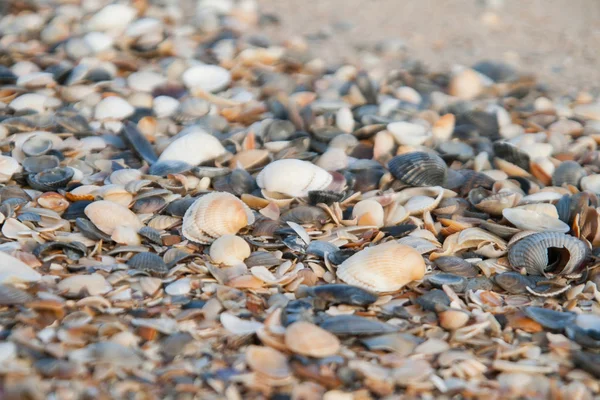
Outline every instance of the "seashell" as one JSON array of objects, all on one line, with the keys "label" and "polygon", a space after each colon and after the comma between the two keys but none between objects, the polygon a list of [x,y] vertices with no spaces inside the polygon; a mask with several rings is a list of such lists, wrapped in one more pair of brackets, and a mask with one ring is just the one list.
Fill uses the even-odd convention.
[{"label": "seashell", "polygon": [[254,216],[251,210],[240,200],[236,197],[226,192],[212,192],[197,199],[187,210],[183,218],[182,235],[189,240],[200,243],[211,243],[216,239],[224,235],[231,234],[235,234],[245,226],[254,224]]},{"label": "seashell", "polygon": [[141,245],[141,239],[137,233],[137,229],[127,226],[117,226],[111,235],[111,240],[119,244],[129,246],[136,246]]},{"label": "seashell", "polygon": [[568,326],[574,323],[577,314],[570,312],[560,312],[545,308],[529,306],[523,309],[525,315],[541,325],[542,326],[553,331],[563,331]]},{"label": "seashell", "polygon": [[180,106],[180,102],[178,100],[168,96],[159,96],[154,98],[153,105],[153,110],[155,115],[159,118],[164,118],[172,116]]},{"label": "seashell", "polygon": [[11,305],[24,304],[30,302],[35,298],[25,291],[8,284],[0,284],[0,305]]},{"label": "seashell", "polygon": [[400,121],[398,122],[394,122],[387,125],[387,130],[391,133],[395,140],[399,145],[414,146],[418,146],[422,145],[434,135],[424,125],[408,122]]},{"label": "seashell", "polygon": [[514,207],[518,204],[522,197],[518,192],[501,192],[496,194],[492,194],[488,191],[482,188],[477,188],[469,191],[469,201],[478,209],[486,213],[493,215],[501,215],[504,209]]},{"label": "seashell", "polygon": [[18,161],[13,158],[9,156],[0,155],[0,183],[6,183],[11,179],[14,174],[21,171],[21,167]]},{"label": "seashell", "polygon": [[569,231],[570,229],[569,225],[558,219],[545,214],[534,211],[516,208],[507,208],[501,211],[503,216],[512,224],[518,228],[524,230],[554,232],[560,232],[565,233]]},{"label": "seashell", "polygon": [[137,13],[136,9],[124,4],[109,4],[93,15],[87,22],[86,27],[91,31],[102,31],[104,32],[109,31],[113,32],[115,31],[119,32],[124,30],[130,22],[131,23],[135,18]]},{"label": "seashell", "polygon": [[158,159],[151,144],[149,142],[138,129],[136,125],[130,121],[125,121],[123,127],[123,135],[131,145],[138,155],[144,160],[150,164],[154,164]]},{"label": "seashell", "polygon": [[289,350],[297,354],[318,358],[322,358],[335,355],[340,350],[340,342],[336,336],[317,326],[308,322],[302,321],[292,323],[286,330],[284,338],[285,344]]},{"label": "seashell", "polygon": [[[339,284],[327,284],[325,285],[311,287],[304,285],[300,285],[296,291],[296,298],[301,298],[309,296],[319,298],[335,304],[345,304],[361,306],[366,306],[372,304],[377,301],[378,296],[361,288],[349,285]],[[311,244],[318,242],[314,241]]]},{"label": "seashell", "polygon": [[132,257],[127,261],[127,265],[131,268],[146,272],[153,276],[163,276],[168,273],[169,269],[163,259],[156,254],[147,252],[143,252],[137,254]]},{"label": "seashell", "polygon": [[122,120],[132,115],[135,111],[134,107],[125,100],[116,96],[110,96],[100,101],[95,107],[94,118],[101,121],[108,120]]},{"label": "seashell", "polygon": [[130,182],[141,179],[142,174],[139,170],[131,169],[120,169],[112,172],[109,178],[112,184],[125,185]]},{"label": "seashell", "polygon": [[352,219],[357,218],[358,222],[358,225],[367,226],[371,226],[382,227],[384,224],[384,210],[381,204],[374,200],[362,200],[356,204],[353,208],[352,213]]},{"label": "seashell", "polygon": [[583,167],[578,163],[574,161],[564,161],[557,167],[552,176],[552,186],[561,186],[565,184],[574,186],[578,187],[580,182],[587,174]]},{"label": "seashell", "polygon": [[53,99],[45,95],[36,93],[27,93],[17,97],[10,102],[9,106],[13,109],[17,111],[26,110],[33,110],[39,113],[43,113],[49,108],[53,108],[54,104],[55,106]]},{"label": "seashell", "polygon": [[226,88],[230,83],[232,78],[230,72],[224,68],[214,65],[198,65],[190,68],[185,71],[182,76],[183,83],[190,89],[200,89],[207,92],[218,92]]},{"label": "seashell", "polygon": [[548,278],[560,275],[570,275],[578,272],[586,261],[590,253],[588,246],[580,240],[571,236],[556,232],[540,232],[525,237],[517,242],[509,248],[508,257],[509,261],[514,268],[525,268],[528,274],[535,275],[542,275]]},{"label": "seashell", "polygon": [[[148,197],[142,198],[134,202],[132,206],[132,210],[136,213],[141,214],[154,214],[158,212],[164,208],[167,204],[166,200],[163,197],[155,196]],[[125,206],[130,203],[120,203],[112,199],[108,199],[118,203]]]},{"label": "seashell", "polygon": [[591,175],[582,177],[580,181],[581,189],[585,191],[589,191],[595,193],[600,193],[600,174],[593,174],[595,175]]},{"label": "seashell", "polygon": [[336,171],[344,169],[348,166],[349,158],[346,153],[345,149],[335,148],[329,148],[326,152],[321,155],[315,164],[317,166],[327,171]]},{"label": "seashell", "polygon": [[22,160],[22,166],[25,171],[35,174],[41,172],[51,169],[59,167],[60,161],[57,156],[51,155],[41,155],[43,156],[29,157]]},{"label": "seashell", "polygon": [[32,135],[24,141],[21,145],[21,149],[25,155],[30,156],[38,156],[42,155],[51,150],[53,146],[53,142],[48,138],[41,135]]},{"label": "seashell", "polygon": [[435,274],[428,277],[427,280],[433,286],[441,289],[444,284],[454,290],[455,292],[460,293],[464,291],[467,285],[467,280],[463,277],[458,275],[446,273],[438,273],[440,274]]},{"label": "seashell", "polygon": [[392,292],[397,291],[407,284],[415,280],[422,279],[425,273],[425,264],[420,254],[413,248],[392,242],[382,244],[367,248],[355,254],[340,264],[337,270],[337,277],[346,283],[376,292]]},{"label": "seashell", "polygon": [[493,148],[495,156],[507,161],[510,163],[515,165],[524,170],[528,171],[530,168],[530,159],[529,155],[525,152],[521,150],[516,146],[510,143],[506,142],[496,142],[493,144]]},{"label": "seashell", "polygon": [[308,192],[308,200],[311,205],[315,206],[320,203],[328,205],[341,201],[344,197],[344,193],[322,190],[312,190]]},{"label": "seashell", "polygon": [[270,192],[276,192],[293,197],[303,197],[307,196],[309,191],[326,189],[332,182],[333,178],[331,174],[309,162],[295,159],[285,159],[272,162],[265,167],[258,175],[256,179],[257,184],[260,188]]},{"label": "seashell", "polygon": [[127,83],[130,88],[135,91],[140,92],[151,92],[157,87],[167,82],[167,78],[157,73],[149,71],[141,71],[130,74],[127,78]]},{"label": "seashell", "polygon": [[165,291],[168,295],[173,296],[180,296],[188,294],[192,290],[191,281],[189,278],[182,278],[166,286]]},{"label": "seashell", "polygon": [[235,235],[230,234],[219,237],[211,244],[209,254],[212,260],[216,263],[231,266],[242,264],[244,260],[250,256],[251,252],[250,246],[248,244],[245,240]]},{"label": "seashell", "polygon": [[64,253],[69,259],[74,260],[78,260],[86,255],[87,249],[84,244],[76,241],[66,243],[68,242],[48,242],[40,245],[33,250],[32,254],[39,258],[45,257],[45,253],[54,251],[58,250]]},{"label": "seashell", "polygon": [[161,154],[158,161],[173,161],[184,162],[192,166],[195,166],[205,162],[213,160],[227,152],[221,144],[215,137],[203,131],[196,131],[183,136],[172,142]]},{"label": "seashell", "polygon": [[24,262],[0,250],[0,284],[30,282],[36,282],[41,279],[41,275]]},{"label": "seashell", "polygon": [[479,74],[471,69],[467,68],[452,77],[449,83],[448,93],[451,95],[463,100],[471,100],[478,96],[482,92],[484,88],[482,80]]},{"label": "seashell", "polygon": [[58,188],[63,188],[70,182],[74,175],[74,169],[67,167],[58,167],[50,169],[38,173],[34,175],[29,175],[27,179],[30,186],[34,189],[46,192],[55,190]]},{"label": "seashell", "polygon": [[337,316],[329,317],[319,324],[320,327],[337,336],[346,336],[350,335],[355,336],[369,336],[397,332],[400,328],[383,322],[362,317],[355,315],[339,315]]},{"label": "seashell", "polygon": [[100,295],[107,293],[113,288],[111,286],[101,274],[92,274],[90,275],[76,275],[68,277],[60,281],[57,286],[58,291],[65,292],[66,297],[80,297]]},{"label": "seashell", "polygon": [[410,186],[443,186],[447,177],[447,167],[445,163],[439,156],[423,152],[411,152],[405,154],[399,155],[391,159],[388,164],[388,168],[394,177],[403,183]]},{"label": "seashell", "polygon": [[453,331],[457,329],[461,328],[467,324],[470,319],[470,315],[465,311],[453,308],[438,313],[438,317],[439,323],[441,327],[447,330]]},{"label": "seashell", "polygon": [[287,357],[278,351],[270,347],[257,346],[251,345],[246,349],[246,362],[251,369],[263,376],[275,379],[287,379],[291,374],[291,370],[288,364]]},{"label": "seashell", "polygon": [[143,227],[143,225],[136,215],[124,206],[108,201],[103,200],[93,202],[85,207],[84,213],[99,230],[109,235],[112,235],[117,227],[124,226],[137,230]]}]

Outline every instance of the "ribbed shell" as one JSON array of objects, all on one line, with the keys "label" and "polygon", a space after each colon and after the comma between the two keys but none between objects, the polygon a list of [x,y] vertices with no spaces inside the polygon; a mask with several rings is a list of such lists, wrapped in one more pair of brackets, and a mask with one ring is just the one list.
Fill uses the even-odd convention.
[{"label": "ribbed shell", "polygon": [[241,263],[251,255],[251,248],[245,240],[235,235],[223,235],[212,243],[209,254],[212,260],[216,263],[228,265],[236,265]]},{"label": "ribbed shell", "polygon": [[552,176],[552,184],[555,186],[561,186],[566,183],[567,184],[575,186],[578,186],[581,179],[587,175],[585,171],[577,162],[573,161],[564,161],[557,167]]},{"label": "ribbed shell", "polygon": [[184,162],[190,165],[195,166],[207,161],[213,160],[225,153],[225,149],[216,137],[204,132],[201,131],[197,132],[192,132],[175,140],[162,152],[158,160],[161,161],[175,161]]},{"label": "ribbed shell", "polygon": [[309,162],[295,159],[284,159],[275,161],[266,166],[258,175],[256,180],[259,187],[270,192],[278,192],[293,197],[303,197],[307,196],[309,191],[320,190],[326,189],[331,183],[333,179],[332,175],[323,169]]},{"label": "ribbed shell", "polygon": [[224,192],[212,192],[197,199],[187,210],[183,218],[182,235],[192,241],[205,244],[211,243],[217,238],[229,234],[235,234],[241,229],[246,226],[254,223],[254,216],[251,210],[240,200],[232,194]]},{"label": "ribbed shell", "polygon": [[426,268],[422,257],[417,251],[410,247],[392,241],[365,249],[355,254],[338,266],[337,277],[346,283],[376,292],[392,292],[397,291],[410,282],[423,278]]},{"label": "ribbed shell", "polygon": [[[584,242],[572,236],[554,232],[542,232],[527,236],[516,243],[509,249],[508,256],[509,261],[514,268],[519,268],[524,267],[529,274],[534,275],[543,275],[546,277],[551,277],[559,275],[568,275],[578,271],[589,255],[590,250]],[[568,260],[562,256],[567,256],[567,254],[561,255],[561,259],[558,267],[561,269],[557,271],[550,271],[548,252],[549,248],[565,249],[568,251]]]},{"label": "ribbed shell", "polygon": [[530,159],[529,155],[514,145],[510,143],[504,142],[495,142],[493,145],[493,149],[496,157],[498,157],[518,166],[523,169],[527,171],[530,169]]},{"label": "ribbed shell", "polygon": [[447,176],[447,167],[445,163],[439,156],[424,152],[412,152],[396,156],[391,159],[388,164],[389,170],[395,178],[410,186],[439,186],[445,183]]}]

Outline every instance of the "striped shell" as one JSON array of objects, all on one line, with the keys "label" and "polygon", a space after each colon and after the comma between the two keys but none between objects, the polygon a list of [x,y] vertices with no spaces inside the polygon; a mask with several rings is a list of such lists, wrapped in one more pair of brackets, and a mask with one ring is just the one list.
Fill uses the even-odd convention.
[{"label": "striped shell", "polygon": [[258,175],[256,180],[259,187],[269,192],[278,192],[293,197],[303,197],[307,196],[309,191],[322,190],[328,187],[333,180],[332,175],[323,169],[309,162],[295,159],[281,159],[273,162],[266,166]]},{"label": "striped shell", "polygon": [[584,178],[587,174],[583,167],[578,163],[574,161],[564,161],[557,167],[552,176],[552,184],[555,186],[561,186],[566,183],[567,184],[575,186],[578,186],[582,178]]},{"label": "striped shell", "polygon": [[216,239],[224,235],[235,234],[244,227],[254,223],[254,216],[251,210],[240,200],[232,194],[224,192],[212,192],[197,199],[187,210],[183,218],[182,233],[185,238],[194,242],[206,244],[211,243]]},{"label": "striped shell", "polygon": [[447,176],[447,167],[445,162],[437,155],[424,152],[411,152],[396,156],[389,161],[388,166],[390,172],[395,178],[410,186],[439,186],[445,183]]},{"label": "striped shell", "polygon": [[355,254],[340,264],[337,270],[337,277],[346,283],[376,292],[392,292],[397,291],[410,282],[423,278],[426,268],[422,257],[417,251],[410,247],[393,241],[367,248]]},{"label": "striped shell", "polygon": [[160,155],[159,161],[177,161],[184,162],[190,165],[195,166],[207,161],[210,161],[224,154],[226,151],[217,138],[203,131],[196,131],[185,135],[173,141]]},{"label": "striped shell", "polygon": [[513,268],[519,269],[524,267],[529,275],[543,275],[548,278],[560,275],[568,275],[579,272],[580,268],[588,257],[590,251],[587,245],[582,241],[572,236],[555,232],[542,232],[529,235],[515,243],[509,250],[508,255],[509,261]]}]

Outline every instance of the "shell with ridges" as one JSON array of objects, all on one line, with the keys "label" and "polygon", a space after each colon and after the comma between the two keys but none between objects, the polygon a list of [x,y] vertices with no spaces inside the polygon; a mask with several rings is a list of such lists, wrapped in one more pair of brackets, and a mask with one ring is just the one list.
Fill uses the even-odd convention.
[{"label": "shell with ridges", "polygon": [[437,155],[424,152],[412,152],[399,155],[391,159],[388,164],[388,168],[394,177],[404,183],[411,186],[436,186],[445,184],[447,176],[447,167],[445,162]]},{"label": "shell with ridges", "polygon": [[338,278],[346,283],[376,292],[392,292],[397,291],[410,282],[423,278],[426,270],[424,261],[420,254],[412,248],[392,241],[365,249],[355,254],[339,265],[337,272]]},{"label": "shell with ridges", "polygon": [[211,258],[215,263],[228,265],[232,266],[242,264],[244,260],[250,256],[251,252],[250,246],[248,244],[245,240],[235,235],[223,235],[215,240],[211,245],[209,254]]}]

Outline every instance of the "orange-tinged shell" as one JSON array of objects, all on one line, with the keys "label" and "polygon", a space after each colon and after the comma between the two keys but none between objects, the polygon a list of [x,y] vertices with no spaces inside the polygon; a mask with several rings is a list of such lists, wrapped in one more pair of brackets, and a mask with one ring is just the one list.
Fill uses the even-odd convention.
[{"label": "orange-tinged shell", "polygon": [[412,281],[422,279],[425,274],[426,269],[424,261],[420,254],[413,248],[392,241],[365,249],[355,254],[338,266],[337,277],[341,280],[349,284],[361,287],[368,290],[378,292],[392,292],[397,291]]},{"label": "orange-tinged shell", "polygon": [[321,358],[335,355],[340,350],[340,343],[337,337],[331,333],[311,323],[304,321],[299,321],[290,325],[286,330],[284,340],[288,349],[295,353],[316,358]]},{"label": "orange-tinged shell", "polygon": [[248,206],[243,202],[232,194],[224,192],[212,192],[197,199],[189,208],[184,215],[182,229],[182,233],[184,237],[191,241],[205,244],[212,243],[215,239],[227,234],[235,234],[240,230],[246,226],[254,223],[254,215]]},{"label": "orange-tinged shell", "polygon": [[286,356],[273,348],[260,346],[250,345],[246,352],[246,362],[251,369],[256,372],[267,376],[271,378],[282,379],[289,377],[291,373]]},{"label": "orange-tinged shell", "polygon": [[114,202],[102,200],[104,201],[96,201],[90,204],[85,208],[84,213],[97,228],[111,236],[117,227],[124,226],[135,229],[136,231],[143,227],[143,224],[134,213],[127,208]]},{"label": "orange-tinged shell", "polygon": [[245,240],[235,235],[224,235],[215,240],[211,245],[209,254],[211,258],[215,263],[229,265],[238,265],[244,262],[242,261],[251,255],[251,251],[250,247]]}]

